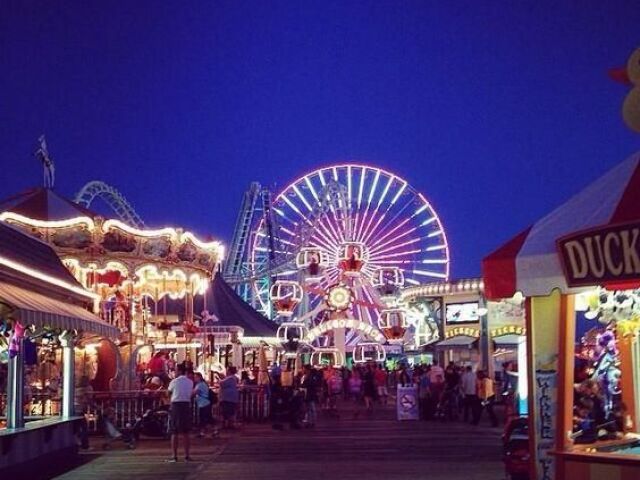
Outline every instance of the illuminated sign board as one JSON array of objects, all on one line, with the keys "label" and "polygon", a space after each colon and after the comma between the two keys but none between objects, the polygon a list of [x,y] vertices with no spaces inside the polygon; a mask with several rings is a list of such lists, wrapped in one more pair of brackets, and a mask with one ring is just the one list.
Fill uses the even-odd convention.
[{"label": "illuminated sign board", "polygon": [[526,329],[524,326],[514,325],[506,325],[495,328],[491,329],[490,333],[492,338],[494,337],[498,337],[506,335],[517,335],[524,336],[526,333]]},{"label": "illuminated sign board", "polygon": [[599,285],[604,283],[630,281],[640,279],[640,222],[636,221],[619,225],[593,229],[569,235],[558,240],[557,245],[567,283],[570,287]]},{"label": "illuminated sign board", "polygon": [[336,319],[326,321],[308,331],[305,341],[310,342],[329,331],[335,329],[345,328],[354,329],[366,336],[380,343],[384,343],[386,339],[382,332],[372,325],[371,324],[353,319]]},{"label": "illuminated sign board", "polygon": [[457,327],[449,329],[445,332],[445,338],[451,338],[457,336],[466,336],[478,338],[480,335],[479,329],[472,327]]},{"label": "illuminated sign board", "polygon": [[446,320],[447,324],[458,323],[470,323],[479,321],[478,306],[478,302],[468,302],[466,303],[452,303],[446,305]]}]

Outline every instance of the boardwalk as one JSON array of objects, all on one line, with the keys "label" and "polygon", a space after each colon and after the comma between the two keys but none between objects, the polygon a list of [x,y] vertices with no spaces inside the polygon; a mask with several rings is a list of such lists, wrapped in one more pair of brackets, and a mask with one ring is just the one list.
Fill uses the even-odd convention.
[{"label": "boardwalk", "polygon": [[85,456],[85,463],[56,478],[70,480],[117,479],[153,480],[172,479],[235,479],[239,480],[301,478],[307,480],[324,479],[368,479],[403,480],[411,478],[436,480],[445,479],[496,480],[504,478],[500,456],[499,430],[484,426],[476,427],[455,423],[396,422],[390,409],[379,411],[373,419],[353,419],[351,412],[345,412],[339,420],[322,418],[316,429],[275,431],[268,425],[247,425],[241,431],[225,434],[220,440],[199,442],[193,453],[196,463],[163,464],[168,452],[168,443],[155,441],[142,442],[136,451],[117,450]]}]

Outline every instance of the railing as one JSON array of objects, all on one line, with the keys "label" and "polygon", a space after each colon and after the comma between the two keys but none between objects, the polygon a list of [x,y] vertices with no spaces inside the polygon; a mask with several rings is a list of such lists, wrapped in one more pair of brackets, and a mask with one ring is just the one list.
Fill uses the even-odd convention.
[{"label": "railing", "polygon": [[[108,409],[112,409],[112,417],[116,427],[120,429],[135,421],[136,417],[148,410],[157,408],[168,403],[166,392],[132,391],[116,391],[112,392],[94,392],[86,416],[90,433],[100,430],[99,417]],[[240,400],[237,411],[237,419],[244,422],[258,422],[265,421],[269,416],[269,399],[264,389],[257,387],[241,387],[240,392]],[[198,411],[194,402],[193,409],[193,421],[198,422]],[[214,405],[213,410],[215,417],[219,418],[219,405]]]}]

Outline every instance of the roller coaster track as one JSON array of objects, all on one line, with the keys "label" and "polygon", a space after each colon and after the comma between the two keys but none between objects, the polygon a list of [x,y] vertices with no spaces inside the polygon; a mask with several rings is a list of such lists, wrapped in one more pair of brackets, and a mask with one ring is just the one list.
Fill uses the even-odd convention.
[{"label": "roller coaster track", "polygon": [[141,229],[144,228],[144,222],[136,212],[132,206],[120,192],[115,188],[101,181],[90,181],[76,194],[74,202],[89,208],[92,202],[98,197],[106,203],[115,213],[121,221],[133,227]]}]

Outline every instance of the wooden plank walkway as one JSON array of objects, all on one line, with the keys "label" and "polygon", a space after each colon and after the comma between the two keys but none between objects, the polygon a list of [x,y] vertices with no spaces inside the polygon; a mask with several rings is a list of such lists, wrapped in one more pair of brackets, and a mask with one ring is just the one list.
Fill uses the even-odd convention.
[{"label": "wooden plank walkway", "polygon": [[341,419],[321,417],[317,428],[311,429],[276,431],[269,425],[246,425],[239,431],[223,434],[219,440],[197,440],[192,455],[197,461],[190,463],[165,464],[164,460],[168,457],[169,447],[166,441],[141,441],[138,448],[132,451],[123,449],[85,454],[87,462],[56,478],[67,480],[124,480],[128,478],[139,480],[185,479],[276,480],[302,478],[306,480],[353,479],[383,479],[387,480],[434,479],[500,480],[504,478],[499,437],[502,430],[483,426],[477,427],[460,423],[422,422],[397,422],[394,418],[392,408],[379,409],[372,419],[361,417],[354,420],[352,410],[345,406]]}]

